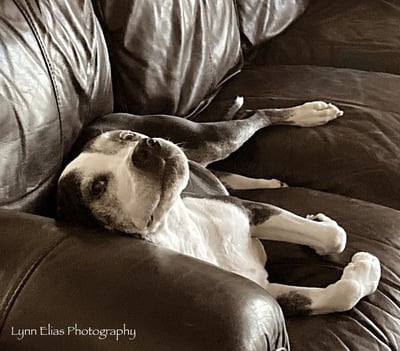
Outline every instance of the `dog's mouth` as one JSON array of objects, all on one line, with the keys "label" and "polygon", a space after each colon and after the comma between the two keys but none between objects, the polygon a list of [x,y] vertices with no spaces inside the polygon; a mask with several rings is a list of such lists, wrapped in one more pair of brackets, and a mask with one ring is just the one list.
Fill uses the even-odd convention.
[{"label": "dog's mouth", "polygon": [[154,214],[151,214],[149,220],[146,225],[146,228],[151,228],[154,222]]},{"label": "dog's mouth", "polygon": [[159,199],[157,203],[149,217],[146,227],[149,232],[153,231],[161,221],[163,217],[167,214],[172,204],[181,193],[187,184],[188,178],[188,170],[187,161],[182,159],[181,155],[176,155],[165,161],[161,183],[161,187]]},{"label": "dog's mouth", "polygon": [[131,158],[133,166],[146,174],[160,183],[160,193],[158,199],[150,211],[148,217],[144,231],[151,232],[160,222],[164,215],[167,213],[173,202],[186,186],[188,179],[188,162],[186,157],[180,149],[172,143],[159,139],[146,138],[140,141],[133,152]]}]

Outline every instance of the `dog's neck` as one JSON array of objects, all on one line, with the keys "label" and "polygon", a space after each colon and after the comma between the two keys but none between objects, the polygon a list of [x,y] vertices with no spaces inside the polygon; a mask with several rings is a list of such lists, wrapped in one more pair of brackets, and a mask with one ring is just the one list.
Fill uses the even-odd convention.
[{"label": "dog's neck", "polygon": [[157,225],[152,232],[144,235],[143,238],[158,245],[173,249],[190,255],[195,248],[191,247],[196,243],[209,241],[204,237],[213,233],[217,235],[219,230],[222,234],[226,229],[219,218],[222,216],[230,223],[235,223],[235,215],[231,216],[231,211],[222,202],[209,199],[186,196],[177,198],[176,200]]},{"label": "dog's neck", "polygon": [[[151,232],[143,235],[143,239],[154,243],[161,246],[180,251],[191,251],[186,246],[186,242],[192,241],[193,236],[201,235],[201,226],[204,225],[204,219],[199,221],[199,216],[196,212],[197,208],[193,208],[193,201],[188,205],[185,200],[180,197],[178,197],[170,208],[156,225]],[[194,199],[196,203],[202,199]],[[202,207],[200,203],[199,205],[194,207]]]},{"label": "dog's neck", "polygon": [[143,235],[145,239],[149,239],[149,241],[153,241],[150,239],[157,236],[159,232],[166,228],[170,226],[174,226],[178,223],[184,222],[186,224],[189,219],[189,213],[190,209],[186,206],[182,198],[179,195],[174,201],[168,209],[164,209],[165,212],[155,225],[149,230],[149,232]]},{"label": "dog's neck", "polygon": [[[240,263],[249,259],[248,255],[250,250],[253,257],[263,251],[259,249],[260,243],[249,242],[248,238],[249,230],[249,221],[247,215],[240,207],[217,198],[200,198],[187,196],[177,200],[165,215],[155,231],[144,236],[144,239],[158,245],[208,262],[229,270],[240,272]],[[243,243],[244,247],[251,246],[238,255],[231,255],[237,242]],[[266,258],[262,254],[261,261]]]}]

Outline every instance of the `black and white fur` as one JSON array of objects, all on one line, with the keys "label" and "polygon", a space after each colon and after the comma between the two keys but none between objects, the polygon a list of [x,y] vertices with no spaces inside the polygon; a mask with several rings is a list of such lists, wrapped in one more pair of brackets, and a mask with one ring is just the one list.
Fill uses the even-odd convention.
[{"label": "black and white fur", "polygon": [[[144,239],[156,244],[211,263],[252,280],[264,288],[277,299],[287,314],[319,314],[349,310],[363,297],[374,292],[377,288],[380,277],[380,262],[373,255],[363,252],[355,254],[343,273],[341,279],[325,288],[307,288],[268,283],[266,269],[266,254],[259,239],[274,240],[306,245],[312,248],[320,255],[342,253],[346,244],[346,233],[337,223],[323,214],[311,215],[304,218],[270,205],[242,200],[228,196],[228,191],[222,196],[195,196],[182,193],[189,180],[189,159],[205,166],[217,160],[223,159],[236,150],[257,131],[270,125],[283,124],[305,127],[310,127],[324,124],[342,115],[342,111],[332,104],[316,101],[291,108],[247,111],[239,112],[241,118],[229,121],[210,123],[195,123],[181,118],[170,116],[133,117],[125,114],[115,114],[105,117],[100,128],[110,130],[92,139],[78,156],[66,167],[59,180],[58,193],[58,211],[61,218],[82,223],[96,223],[110,230],[132,234],[139,234]],[[221,180],[228,188],[277,187],[285,185],[276,180],[255,180],[237,175],[219,174]],[[243,101],[239,98],[236,103],[238,109]],[[118,130],[118,125],[130,130]],[[174,142],[157,137],[166,137]]]}]

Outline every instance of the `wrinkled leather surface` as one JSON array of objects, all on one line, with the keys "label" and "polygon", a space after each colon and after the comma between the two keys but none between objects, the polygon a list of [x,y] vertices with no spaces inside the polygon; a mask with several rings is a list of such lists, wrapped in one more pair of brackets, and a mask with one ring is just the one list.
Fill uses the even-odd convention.
[{"label": "wrinkled leather surface", "polygon": [[[287,344],[284,322],[279,306],[263,289],[239,276],[221,270],[213,266],[133,238],[65,226],[50,219],[2,210],[0,214],[1,231],[0,244],[2,251],[0,265],[5,273],[0,275],[0,349],[10,351],[25,350],[146,350],[253,351],[274,350]],[[95,337],[83,336],[32,336],[19,341],[11,333],[11,328],[39,328],[49,323],[57,329],[65,328],[76,323],[83,328],[121,328],[124,322],[128,328],[136,328],[137,336],[133,342],[121,336],[118,342],[111,337],[102,341]]]},{"label": "wrinkled leather surface", "polygon": [[375,255],[380,259],[382,267],[382,277],[377,292],[361,301],[350,312],[321,316],[286,318],[292,351],[348,350],[357,351],[383,351],[398,350],[400,346],[400,222],[400,211],[336,195],[298,188],[244,191],[234,193],[241,197],[257,201],[268,202],[284,208],[303,216],[321,212],[335,219],[346,231],[348,235],[347,249],[341,255],[318,256],[310,249],[302,246],[273,242],[263,242],[269,257],[267,265],[270,281],[294,285],[323,287],[337,280],[355,252],[366,251]]},{"label": "wrinkled leather surface", "polygon": [[271,127],[260,132],[236,153],[218,166],[224,169],[254,177],[277,178],[293,186],[300,186],[344,195],[365,200],[400,209],[400,120],[400,77],[396,75],[345,69],[324,68],[313,66],[247,66],[239,77],[232,80],[216,99],[216,103],[233,99],[234,96],[243,94],[246,102],[245,108],[287,107],[297,105],[306,101],[323,100],[337,104],[344,112],[344,116],[324,126],[313,128],[283,127]]},{"label": "wrinkled leather surface", "polygon": [[94,116],[110,112],[112,105],[112,96],[108,56],[100,28],[94,15],[90,1],[71,2],[63,1],[41,1],[7,0],[0,3],[0,195],[0,206],[13,209],[45,213],[50,194],[54,192],[54,183],[61,168],[62,162],[82,128]]},{"label": "wrinkled leather surface", "polygon": [[245,36],[251,45],[258,45],[274,37],[283,31],[298,17],[304,12],[310,0],[281,0],[277,1],[271,0],[236,0],[241,31]]},{"label": "wrinkled leather surface", "polygon": [[343,67],[400,74],[400,68],[399,60],[400,54],[400,2],[390,0],[370,0],[366,1],[350,0],[312,0],[304,14],[280,36],[273,39],[269,45],[260,49],[254,62],[273,64],[309,64],[336,67]]},{"label": "wrinkled leather surface", "polygon": [[163,113],[183,116],[207,103],[207,98],[211,97],[224,79],[237,72],[241,57],[239,35],[235,7],[232,0],[213,1],[131,0],[96,0],[96,9],[106,35],[112,66],[115,97],[115,112],[126,112],[140,114]]}]

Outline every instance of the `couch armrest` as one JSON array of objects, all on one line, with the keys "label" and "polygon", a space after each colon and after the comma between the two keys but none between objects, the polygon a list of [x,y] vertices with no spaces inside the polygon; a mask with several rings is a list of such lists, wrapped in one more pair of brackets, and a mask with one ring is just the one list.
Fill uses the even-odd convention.
[{"label": "couch armrest", "polygon": [[[198,260],[132,238],[60,224],[51,219],[38,216],[0,210],[0,349],[13,350],[39,349],[44,350],[127,350],[133,348],[139,350],[273,350],[287,344],[285,324],[279,306],[264,290],[251,282]],[[113,329],[124,328],[136,333],[133,341],[126,336],[120,336],[118,342],[113,334],[100,341],[100,335],[78,335],[87,333],[95,334],[106,328]],[[23,329],[30,329],[22,340],[16,334]],[[78,330],[67,329],[77,324]]]}]

